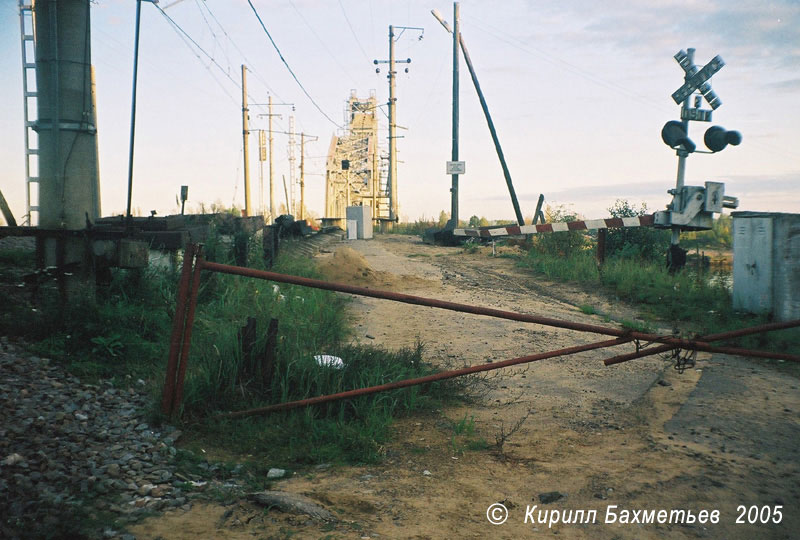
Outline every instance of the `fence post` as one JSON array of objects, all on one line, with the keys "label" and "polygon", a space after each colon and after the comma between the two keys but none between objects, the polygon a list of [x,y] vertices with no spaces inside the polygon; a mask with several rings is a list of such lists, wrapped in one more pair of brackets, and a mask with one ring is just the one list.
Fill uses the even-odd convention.
[{"label": "fence post", "polygon": [[278,331],[279,321],[275,318],[271,318],[267,332],[267,337],[264,356],[261,370],[262,384],[266,387],[269,385],[274,374],[277,353],[276,350],[278,342]]},{"label": "fence post", "polygon": [[273,265],[277,257],[279,242],[279,227],[275,225],[270,225],[263,228],[262,244],[263,256],[266,268],[272,268]]},{"label": "fence post", "polygon": [[177,294],[176,305],[170,342],[170,347],[166,372],[166,378],[162,396],[162,412],[166,415],[171,415],[175,387],[177,366],[184,332],[187,297],[192,273],[193,261],[196,250],[195,244],[187,244],[184,250],[184,256],[181,275]]},{"label": "fence post", "polygon": [[177,373],[171,413],[173,415],[177,412],[183,399],[183,390],[191,339],[194,317],[197,303],[203,259],[202,254],[202,246],[197,246],[196,251],[196,260],[192,276],[188,302],[188,306],[186,312],[186,318],[180,357],[180,361],[177,367]]},{"label": "fence post", "polygon": [[598,266],[602,266],[605,262],[607,229],[603,228],[598,230],[596,250],[596,254],[597,262]]}]

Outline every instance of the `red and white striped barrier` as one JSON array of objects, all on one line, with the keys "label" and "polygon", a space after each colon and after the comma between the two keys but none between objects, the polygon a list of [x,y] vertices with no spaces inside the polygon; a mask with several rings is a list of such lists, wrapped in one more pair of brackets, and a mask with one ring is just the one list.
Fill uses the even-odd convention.
[{"label": "red and white striped barrier", "polygon": [[558,222],[535,225],[526,225],[522,226],[516,225],[490,228],[470,229],[455,229],[452,233],[456,236],[461,236],[490,238],[504,236],[556,232],[631,227],[645,227],[654,225],[654,214],[643,216],[562,222]]}]

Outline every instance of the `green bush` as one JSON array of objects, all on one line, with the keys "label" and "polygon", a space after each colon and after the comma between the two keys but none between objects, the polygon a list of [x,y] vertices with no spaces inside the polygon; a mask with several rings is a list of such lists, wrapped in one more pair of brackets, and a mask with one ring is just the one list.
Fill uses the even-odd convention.
[{"label": "green bush", "polygon": [[[634,258],[651,261],[664,260],[670,241],[670,231],[646,227],[625,227],[608,229],[606,243],[606,257],[613,257]],[[619,199],[608,210],[612,217],[617,218],[642,216],[649,213],[645,202],[638,208],[625,200]]]},{"label": "green bush", "polygon": [[490,223],[484,216],[479,217],[476,215],[472,215],[469,220],[467,226],[471,228],[487,227]]},{"label": "green bush", "polygon": [[438,225],[435,221],[426,219],[424,216],[422,218],[417,220],[414,222],[399,222],[394,225],[390,232],[395,234],[422,235],[427,229],[434,228]]},{"label": "green bush", "polygon": [[[590,238],[587,233],[579,231],[568,231],[570,232],[546,233],[534,235],[533,242],[533,250],[538,254],[562,257],[566,257],[583,251],[590,245]],[[578,215],[563,206],[552,207],[548,205],[545,210],[546,223],[559,222],[571,222],[580,219]]]}]

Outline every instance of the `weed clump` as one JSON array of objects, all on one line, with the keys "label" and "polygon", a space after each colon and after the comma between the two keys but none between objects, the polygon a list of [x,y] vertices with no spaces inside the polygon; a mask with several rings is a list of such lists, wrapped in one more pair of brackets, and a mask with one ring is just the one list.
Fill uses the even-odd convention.
[{"label": "weed clump", "polygon": [[[183,417],[198,445],[223,446],[227,449],[268,459],[287,465],[327,462],[373,462],[381,458],[393,417],[438,404],[437,396],[448,383],[440,383],[386,392],[258,417],[236,420],[219,420],[218,413],[293,401],[427,375],[435,371],[422,360],[422,346],[394,351],[353,344],[346,298],[333,292],[219,274],[208,274],[201,287],[185,383]],[[303,258],[280,257],[272,270],[282,273],[315,278],[320,277],[312,263]],[[245,346],[243,334],[248,325],[255,328],[253,341]],[[278,327],[271,339],[268,330],[271,325]],[[326,357],[340,359],[332,363],[321,360]]]}]

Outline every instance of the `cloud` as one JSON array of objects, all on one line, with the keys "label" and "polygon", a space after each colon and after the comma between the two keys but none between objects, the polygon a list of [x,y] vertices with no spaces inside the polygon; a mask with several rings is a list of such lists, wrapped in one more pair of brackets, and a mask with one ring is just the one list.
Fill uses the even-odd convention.
[{"label": "cloud", "polygon": [[796,0],[773,0],[766,2],[755,0],[742,0],[735,2],[707,0],[698,3],[690,0],[670,0],[650,1],[645,4],[626,0],[608,0],[601,5],[593,1],[584,0],[557,4],[559,10],[571,10],[571,16],[581,24],[580,32],[561,33],[562,28],[557,26],[558,37],[573,45],[592,43],[609,43],[630,53],[651,57],[655,51],[675,48],[675,44],[688,40],[687,47],[694,41],[705,42],[721,53],[737,56],[737,61],[757,65],[790,69],[800,69],[800,11]]},{"label": "cloud", "polygon": [[800,198],[800,172],[796,172],[779,175],[734,175],[721,179],[726,182],[726,191],[736,196],[735,189],[738,193],[749,194],[773,194],[784,193],[789,194],[789,201],[793,199],[796,203]]},{"label": "cloud", "polygon": [[[658,182],[639,182],[635,183],[612,184],[594,185],[584,185],[556,191],[549,191],[545,193],[546,200],[589,200],[601,197],[607,197],[632,198],[644,195],[650,195],[654,193],[663,193],[671,186]],[[509,199],[507,193],[488,197],[484,196],[479,200],[492,201],[504,201]],[[536,201],[540,193],[528,193],[524,192],[518,194],[519,199]]]},{"label": "cloud", "polygon": [[[673,180],[662,182],[647,181],[643,182],[579,186],[562,190],[545,192],[546,201],[567,201],[574,202],[593,201],[599,199],[625,199],[636,202],[640,199],[654,198],[655,197],[668,199],[667,190],[673,187]],[[800,172],[778,175],[737,175],[714,178],[713,180],[726,183],[726,193],[736,196],[743,194],[753,194],[757,193],[765,195],[783,193],[793,194],[795,200],[800,199]],[[505,201],[509,199],[507,193],[473,200],[494,201]],[[518,194],[519,200],[535,201],[539,194],[526,192]]]},{"label": "cloud", "polygon": [[780,92],[795,92],[800,91],[800,78],[791,79],[770,83],[766,85]]}]

